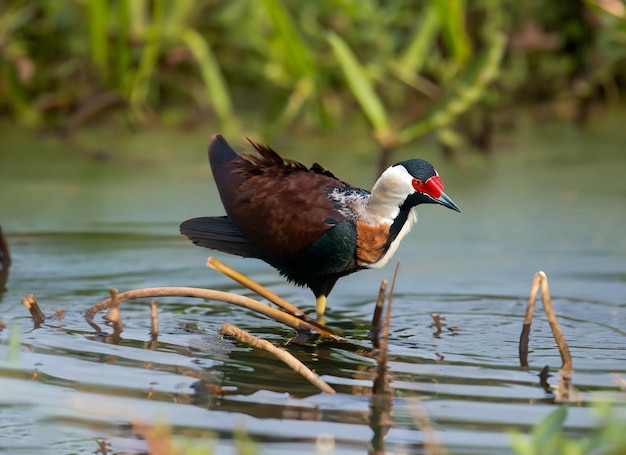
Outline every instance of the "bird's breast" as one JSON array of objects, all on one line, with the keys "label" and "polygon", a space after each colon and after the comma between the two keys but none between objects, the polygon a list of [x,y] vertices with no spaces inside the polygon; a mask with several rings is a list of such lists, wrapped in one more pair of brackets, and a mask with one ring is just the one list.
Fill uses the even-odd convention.
[{"label": "bird's breast", "polygon": [[379,262],[386,252],[388,248],[388,242],[390,229],[390,225],[385,223],[375,225],[371,225],[361,221],[357,221],[356,224],[357,239],[356,244],[356,254],[357,264],[361,267],[370,267]]},{"label": "bird's breast", "polygon": [[357,247],[356,252],[357,262],[361,267],[374,268],[379,268],[385,266],[397,250],[402,240],[409,232],[417,220],[417,215],[413,210],[409,210],[406,219],[401,223],[397,218],[392,225],[385,222],[373,225],[362,222],[356,222],[357,240]]}]

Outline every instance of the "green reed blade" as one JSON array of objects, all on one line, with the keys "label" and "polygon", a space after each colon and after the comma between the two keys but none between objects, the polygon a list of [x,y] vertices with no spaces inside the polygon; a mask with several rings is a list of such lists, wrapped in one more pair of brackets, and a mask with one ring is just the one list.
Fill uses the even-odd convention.
[{"label": "green reed blade", "polygon": [[503,55],[506,41],[503,33],[495,32],[490,36],[489,44],[487,48],[477,56],[464,73],[458,77],[451,88],[443,98],[421,118],[398,133],[397,139],[399,144],[404,144],[414,140],[433,130],[449,123],[482,97],[487,86],[497,75],[499,71],[499,64]]},{"label": "green reed blade", "polygon": [[262,0],[265,8],[271,20],[280,43],[284,50],[284,60],[282,63],[288,68],[290,68],[296,77],[308,76],[315,72],[315,66],[313,58],[308,48],[298,32],[287,12],[279,0]]},{"label": "green reed blade", "polygon": [[205,84],[207,92],[217,115],[222,123],[222,127],[228,132],[234,128],[235,117],[233,113],[232,104],[228,88],[223,76],[219,65],[210,47],[204,38],[194,30],[190,29],[186,29],[182,35],[182,39],[194,56],[199,66],[204,84]]},{"label": "green reed blade", "polygon": [[109,45],[108,39],[109,27],[109,8],[107,0],[91,0],[86,3],[88,11],[88,26],[90,46],[90,51],[92,60],[100,74],[101,80],[106,81],[108,78],[108,67]]},{"label": "green reed blade", "polygon": [[416,74],[422,71],[426,57],[432,50],[435,45],[437,34],[440,29],[440,24],[437,10],[431,2],[426,7],[422,18],[416,25],[415,33],[403,54],[399,62],[401,67],[404,71]]},{"label": "green reed blade", "polygon": [[384,135],[390,130],[390,123],[384,106],[381,100],[375,91],[372,83],[366,71],[357,59],[343,39],[333,33],[329,33],[328,38],[335,56],[340,65],[348,83],[350,89],[374,128],[377,136]]}]

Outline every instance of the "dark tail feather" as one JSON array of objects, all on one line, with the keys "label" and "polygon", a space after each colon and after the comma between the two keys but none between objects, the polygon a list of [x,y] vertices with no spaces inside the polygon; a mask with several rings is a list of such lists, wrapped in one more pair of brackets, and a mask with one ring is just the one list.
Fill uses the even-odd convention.
[{"label": "dark tail feather", "polygon": [[183,222],[180,226],[180,232],[191,240],[196,245],[244,257],[262,258],[262,254],[258,249],[248,242],[238,229],[236,228],[228,218],[224,217],[202,217],[190,219]]}]

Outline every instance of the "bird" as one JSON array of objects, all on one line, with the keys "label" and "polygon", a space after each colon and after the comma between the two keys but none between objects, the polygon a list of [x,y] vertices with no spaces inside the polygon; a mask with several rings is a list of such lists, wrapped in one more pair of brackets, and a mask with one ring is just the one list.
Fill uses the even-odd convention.
[{"label": "bird", "polygon": [[422,204],[437,204],[459,212],[459,207],[446,195],[442,181],[434,167],[424,159],[410,159],[393,164],[382,173],[370,191],[351,185],[316,163],[309,167],[297,161],[283,158],[270,147],[246,138],[258,154],[236,153],[221,134],[211,136],[208,148],[208,156],[213,175],[226,215],[193,218],[180,223],[180,232],[196,245],[247,258],[261,259],[276,269],[290,282],[310,289],[315,296],[317,317],[323,318],[328,296],[339,278],[364,269],[383,267],[394,254],[417,220],[416,206]]}]

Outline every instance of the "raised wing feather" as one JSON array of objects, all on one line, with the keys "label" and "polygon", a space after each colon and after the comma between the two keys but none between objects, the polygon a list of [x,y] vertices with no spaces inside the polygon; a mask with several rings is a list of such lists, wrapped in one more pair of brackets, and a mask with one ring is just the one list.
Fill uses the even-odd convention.
[{"label": "raised wing feather", "polygon": [[331,188],[354,188],[316,164],[309,168],[298,162],[284,159],[269,147],[251,142],[258,152],[259,156],[248,155],[238,156],[221,136],[215,136],[209,146],[209,158],[217,187],[228,217],[247,241],[263,253],[263,259],[271,263],[277,263],[292,257],[309,246],[335,225],[345,220],[344,215],[339,212],[326,195]]},{"label": "raised wing feather", "polygon": [[226,253],[238,255],[244,257],[262,258],[261,252],[255,247],[247,241],[243,235],[233,224],[227,217],[199,217],[184,221],[180,226],[180,232],[191,240],[196,245],[221,251]]}]

